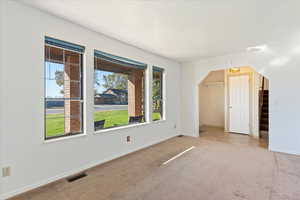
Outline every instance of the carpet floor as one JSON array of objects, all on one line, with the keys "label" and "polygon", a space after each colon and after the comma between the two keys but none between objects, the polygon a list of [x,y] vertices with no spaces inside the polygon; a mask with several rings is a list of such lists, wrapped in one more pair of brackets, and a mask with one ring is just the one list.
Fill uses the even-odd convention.
[{"label": "carpet floor", "polygon": [[98,166],[86,171],[88,176],[70,183],[65,180],[61,180],[13,198],[11,200],[300,200],[300,156],[271,152],[267,150],[267,142],[255,139],[245,135],[225,133],[220,128],[205,127],[199,138],[187,137],[176,137],[161,143]]}]

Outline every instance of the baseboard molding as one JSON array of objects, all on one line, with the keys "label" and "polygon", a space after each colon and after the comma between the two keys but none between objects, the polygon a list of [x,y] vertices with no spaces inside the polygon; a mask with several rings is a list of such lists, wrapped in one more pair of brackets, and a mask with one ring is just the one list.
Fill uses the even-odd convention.
[{"label": "baseboard molding", "polygon": [[184,132],[180,135],[191,137],[199,137],[199,134],[197,135],[190,133]]},{"label": "baseboard molding", "polygon": [[198,134],[193,131],[187,130],[180,130],[180,135],[188,136],[193,137],[198,137],[199,136],[199,132]]},{"label": "baseboard molding", "polygon": [[48,184],[62,179],[75,174],[91,168],[110,161],[126,155],[146,148],[150,146],[154,145],[172,138],[178,136],[177,134],[175,135],[167,136],[167,137],[159,139],[159,140],[149,143],[143,145],[130,151],[124,152],[121,153],[109,158],[103,159],[99,161],[90,163],[82,167],[78,168],[72,170],[58,175],[48,179],[44,180],[41,181],[28,186],[23,187],[10,192],[5,193],[0,196],[0,200],[4,200],[21,194]]},{"label": "baseboard molding", "polygon": [[299,151],[287,150],[283,150],[270,147],[269,146],[269,150],[273,152],[281,153],[294,155],[298,155],[299,157],[300,153]]}]

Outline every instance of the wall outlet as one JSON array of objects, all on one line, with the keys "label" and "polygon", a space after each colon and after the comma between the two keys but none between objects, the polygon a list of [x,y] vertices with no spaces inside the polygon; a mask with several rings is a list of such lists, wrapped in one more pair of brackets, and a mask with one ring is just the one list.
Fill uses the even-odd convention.
[{"label": "wall outlet", "polygon": [[11,168],[9,167],[5,167],[3,168],[2,169],[2,177],[6,177],[11,175]]},{"label": "wall outlet", "polygon": [[131,141],[131,137],[129,136],[127,136],[126,139],[127,142],[130,142]]}]

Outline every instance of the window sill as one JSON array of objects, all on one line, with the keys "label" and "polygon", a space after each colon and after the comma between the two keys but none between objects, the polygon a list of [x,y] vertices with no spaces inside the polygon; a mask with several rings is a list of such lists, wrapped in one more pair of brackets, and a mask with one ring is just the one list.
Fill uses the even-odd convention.
[{"label": "window sill", "polygon": [[[148,125],[155,124],[165,123],[166,121],[164,118],[163,120],[159,120],[150,122],[146,122],[138,124],[134,124],[120,127],[111,128],[100,130],[93,133],[95,134],[103,134],[105,133],[119,130],[132,128],[144,126]],[[43,143],[47,144],[50,143],[62,141],[76,138],[85,137],[88,135],[86,133],[82,133],[80,134],[74,135],[62,137],[51,139],[46,140],[44,139]]]},{"label": "window sill", "polygon": [[112,131],[125,129],[130,128],[138,127],[143,126],[150,124],[149,122],[146,122],[142,123],[129,125],[118,127],[109,128],[101,130],[99,130],[93,133],[95,134],[99,134],[108,132]]},{"label": "window sill", "polygon": [[88,135],[85,133],[81,133],[81,134],[66,136],[52,139],[45,140],[44,138],[44,143],[48,144],[47,143],[59,142],[57,141],[67,140],[75,138],[84,137]]},{"label": "window sill", "polygon": [[125,129],[138,127],[143,126],[154,124],[158,124],[166,122],[166,120],[157,120],[159,121],[146,122],[138,124],[127,125],[125,126],[119,127],[109,128],[101,130],[99,130],[93,133],[96,134],[101,134],[109,132],[114,131]]},{"label": "window sill", "polygon": [[166,120],[164,119],[160,120],[158,120],[150,122],[153,124],[157,124],[166,122]]}]

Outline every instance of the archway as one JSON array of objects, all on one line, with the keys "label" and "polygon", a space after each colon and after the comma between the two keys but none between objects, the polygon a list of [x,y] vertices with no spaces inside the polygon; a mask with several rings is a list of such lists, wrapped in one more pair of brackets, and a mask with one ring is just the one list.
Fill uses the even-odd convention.
[{"label": "archway", "polygon": [[[245,134],[258,139],[264,140],[267,144],[268,140],[269,122],[269,111],[268,107],[269,103],[269,80],[265,77],[257,72],[252,67],[240,67],[236,68],[224,69],[209,72],[208,74],[198,85],[197,91],[198,95],[198,115],[200,135],[201,137],[201,131],[207,130],[207,127],[212,127],[224,130],[224,133],[236,133]],[[234,86],[233,85],[232,79],[240,79],[237,77],[243,77],[250,83],[245,82],[245,86],[241,87],[241,82],[235,82],[238,84]],[[235,94],[233,94],[233,90],[237,90]],[[235,101],[232,95],[236,96]]]}]

